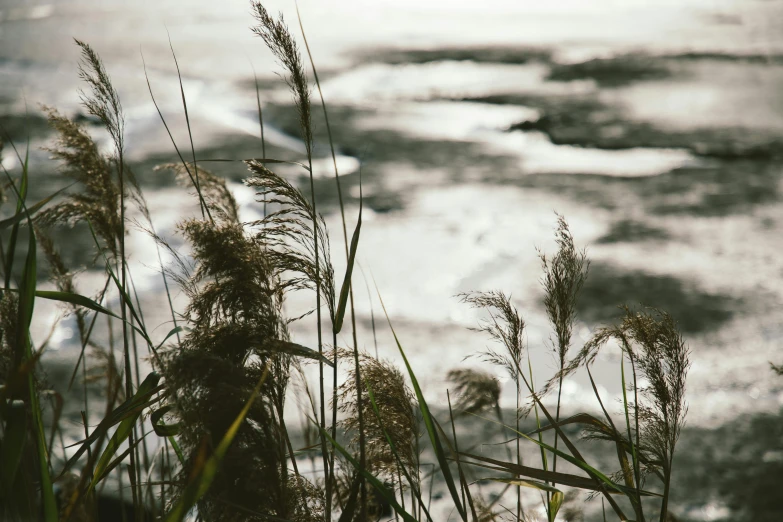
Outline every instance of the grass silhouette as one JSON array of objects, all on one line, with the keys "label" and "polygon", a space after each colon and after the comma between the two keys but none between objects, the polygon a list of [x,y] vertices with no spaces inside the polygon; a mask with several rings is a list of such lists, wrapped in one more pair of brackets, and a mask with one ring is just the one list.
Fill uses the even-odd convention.
[{"label": "grass silhouette", "polygon": [[[122,104],[101,59],[87,43],[76,41],[82,52],[83,107],[100,121],[114,148],[104,155],[84,127],[51,108],[43,108],[58,139],[49,151],[73,184],[64,192],[31,204],[26,201],[30,165],[19,153],[20,176],[5,172],[5,192],[16,199],[15,211],[0,227],[12,230],[0,253],[5,278],[0,303],[0,417],[1,425],[0,520],[97,520],[100,490],[110,479],[129,483],[134,520],[182,520],[196,512],[200,520],[367,521],[393,516],[403,520],[431,520],[432,483],[445,483],[455,515],[464,521],[535,520],[537,507],[523,502],[524,489],[538,490],[548,521],[574,519],[574,489],[596,494],[619,520],[668,520],[675,449],[687,410],[684,395],[690,354],[673,319],[661,310],[624,308],[620,323],[602,328],[583,347],[571,346],[580,292],[589,274],[585,250],[578,250],[565,218],[558,215],[555,254],[540,253],[545,294],[543,306],[553,330],[551,346],[558,364],[554,375],[534,375],[528,359],[523,316],[501,290],[460,295],[465,304],[485,310],[488,319],[476,327],[497,344],[475,355],[501,368],[516,385],[515,420],[506,425],[500,405],[500,387],[496,377],[471,369],[452,369],[448,412],[437,412],[426,403],[417,376],[407,359],[403,341],[393,334],[406,370],[358,349],[353,293],[353,268],[360,245],[361,210],[350,242],[330,130],[347,265],[341,280],[331,260],[329,229],[319,212],[312,169],[314,139],[310,86],[299,47],[282,17],[273,18],[261,4],[253,1],[254,31],[280,62],[295,103],[305,156],[298,165],[309,177],[309,194],[274,172],[275,158],[235,158],[249,170],[245,184],[256,191],[264,218],[245,224],[226,181],[198,164],[191,137],[192,162],[177,152],[181,163],[160,165],[196,191],[201,215],[184,219],[176,226],[188,249],[180,251],[157,235],[142,189],[126,163]],[[31,346],[32,309],[37,299],[60,301],[76,318],[81,348],[69,385],[82,381],[84,438],[66,452],[58,413],[44,430],[42,402],[48,394],[38,366],[47,346]],[[174,262],[161,271],[174,326],[163,339],[153,343],[124,246],[131,230],[150,234]],[[81,294],[51,235],[53,228],[85,224],[92,235],[96,268],[104,273],[104,289],[93,297]],[[622,349],[623,408],[620,416],[607,411],[589,369],[600,350],[611,341]],[[318,346],[311,349],[292,340],[283,304],[293,291],[312,291]],[[587,372],[603,415],[579,414],[561,419],[562,381],[578,371]],[[458,440],[457,421],[492,426],[498,442],[513,442],[502,458],[489,458]],[[574,426],[589,440],[603,441],[616,449],[616,468],[604,472],[584,458]],[[285,419],[292,393],[306,409],[311,437],[299,448]],[[517,493],[513,510],[486,495],[480,485],[494,481]],[[56,291],[38,290],[38,248],[44,254]],[[310,361],[319,365],[317,391],[310,392],[301,367]],[[523,444],[540,450],[540,468],[523,462]],[[109,322],[108,346],[92,337],[96,321]],[[169,282],[176,284],[188,300],[184,309],[175,310]],[[103,413],[89,396],[88,385],[103,387]],[[353,347],[339,347],[337,334],[350,325]],[[146,222],[130,228],[127,206],[133,205]],[[324,114],[329,120],[309,46],[305,41]],[[14,268],[15,251],[27,248],[22,272]],[[307,457],[320,465],[309,476],[299,468]],[[146,357],[154,370],[144,377],[137,362]],[[556,392],[557,407],[552,412],[541,399]],[[535,412],[535,430],[524,431],[526,417]],[[109,308],[107,295],[117,295],[119,314]],[[56,466],[55,449],[64,453],[64,463]],[[180,81],[189,137],[190,122]],[[332,340],[323,336],[331,324]]]}]

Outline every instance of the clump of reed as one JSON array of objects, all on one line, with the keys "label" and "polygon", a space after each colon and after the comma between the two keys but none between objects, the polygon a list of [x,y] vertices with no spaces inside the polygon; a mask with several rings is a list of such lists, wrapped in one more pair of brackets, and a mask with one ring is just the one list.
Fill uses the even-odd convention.
[{"label": "clump of reed", "polygon": [[[507,296],[499,292],[468,294],[462,296],[463,301],[488,311],[489,319],[478,328],[503,346],[503,350],[487,349],[480,355],[486,360],[505,369],[516,384],[517,397],[526,396],[527,406],[517,405],[516,443],[518,456],[515,464],[498,462],[473,454],[464,454],[472,464],[514,474],[514,478],[496,480],[520,487],[539,489],[546,493],[545,506],[549,520],[555,520],[565,497],[558,485],[582,488],[602,495],[621,520],[627,519],[622,507],[612,495],[622,494],[626,497],[638,520],[645,520],[645,499],[658,496],[661,500],[659,515],[661,522],[667,521],[674,449],[687,411],[684,397],[686,376],[689,365],[689,353],[672,317],[659,310],[635,311],[624,305],[625,316],[620,325],[601,328],[574,357],[568,360],[578,294],[587,276],[588,261],[584,252],[577,250],[565,219],[558,215],[556,234],[557,252],[551,259],[540,253],[544,272],[545,309],[555,332],[553,347],[560,369],[540,389],[536,387],[531,365],[524,371],[522,364],[524,321]],[[631,366],[632,380],[626,381],[624,364],[621,368],[625,429],[619,428],[603,403],[589,369],[599,350],[611,339],[618,341]],[[561,421],[560,414],[563,380],[582,368],[587,372],[604,419],[582,412]],[[561,427],[570,424],[582,425],[586,439],[605,440],[616,444],[619,472],[604,474],[588,463],[576,445]],[[541,448],[541,468],[524,467],[519,456],[519,443],[525,439]],[[474,397],[464,405],[486,404],[472,374],[469,380],[460,373],[453,373],[459,390],[471,389]],[[577,476],[556,471],[556,460],[559,456],[586,473],[590,479],[586,482]],[[519,419],[534,410],[538,430],[527,434],[520,431]],[[644,491],[645,479],[652,474],[660,480],[661,493]],[[557,390],[556,411],[552,414],[541,400],[553,390]],[[518,490],[516,518],[525,518]],[[544,441],[543,434],[554,430],[553,445]],[[565,453],[556,446],[561,439],[570,453]],[[542,426],[540,412],[549,423]],[[645,379],[646,385],[641,387],[638,379]],[[628,401],[627,390],[634,394]],[[549,455],[553,459],[550,472]]]},{"label": "clump of reed", "polygon": [[275,383],[287,381],[287,362],[270,354],[266,345],[286,334],[279,312],[278,292],[272,279],[269,263],[258,246],[237,222],[214,222],[191,219],[181,224],[180,229],[191,245],[196,266],[184,287],[190,301],[184,315],[190,330],[176,347],[161,353],[163,373],[169,393],[168,405],[175,411],[181,426],[178,437],[186,458],[180,474],[184,485],[199,460],[211,452],[223,438],[267,367],[275,374],[264,383],[258,399],[235,436],[235,442],[226,454],[212,487],[199,503],[199,510],[211,519],[236,520],[235,505],[263,515],[285,516],[286,477],[282,474],[285,451],[272,398],[276,392]]},{"label": "clump of reed", "polygon": [[[103,154],[83,127],[51,108],[43,108],[58,139],[49,150],[71,184],[66,191],[32,204],[27,203],[28,165],[19,154],[21,174],[16,180],[6,171],[7,188],[18,200],[13,216],[0,223],[12,232],[0,253],[5,282],[0,299],[0,457],[0,495],[2,520],[94,520],[99,490],[112,479],[130,496],[136,520],[182,521],[194,508],[202,520],[368,521],[391,516],[406,521],[433,520],[432,485],[444,486],[456,517],[464,521],[537,520],[536,509],[522,504],[522,487],[540,491],[547,520],[579,520],[576,490],[600,496],[622,521],[630,505],[635,520],[668,520],[675,448],[686,416],[685,387],[690,355],[673,319],[663,311],[627,308],[620,324],[602,328],[573,355],[576,305],[590,266],[584,250],[578,250],[565,218],[557,216],[555,255],[542,255],[544,307],[554,333],[549,347],[557,359],[557,371],[537,387],[526,342],[526,323],[507,292],[495,291],[462,294],[459,299],[487,315],[475,329],[488,335],[497,345],[475,352],[475,357],[500,369],[514,383],[514,420],[507,425],[501,406],[501,383],[494,375],[471,367],[449,371],[448,411],[433,412],[389,318],[389,327],[405,368],[359,351],[352,292],[352,271],[358,251],[361,212],[349,243],[344,207],[340,198],[346,265],[341,284],[331,258],[329,229],[319,212],[312,173],[313,135],[311,92],[299,48],[282,17],[273,18],[259,2],[251,2],[256,33],[282,65],[300,123],[306,158],[297,163],[309,176],[309,194],[269,168],[282,160],[264,157],[240,159],[250,173],[245,181],[264,205],[264,218],[252,223],[240,222],[238,205],[224,179],[199,166],[191,137],[192,161],[186,161],[171,137],[180,162],[160,166],[196,192],[201,215],[184,219],[177,228],[190,249],[180,253],[157,233],[140,185],[125,162],[124,118],[120,99],[99,56],[88,44],[76,41],[82,52],[79,74],[89,89],[81,95],[85,109],[100,121],[114,144],[111,154]],[[61,467],[52,459],[55,435],[62,432],[59,415],[53,410],[49,435],[45,434],[42,398],[46,395],[39,363],[45,348],[31,346],[32,312],[36,299],[58,300],[75,319],[81,350],[68,387],[82,370],[84,438],[64,453]],[[161,339],[153,343],[127,261],[128,201],[135,205],[145,222],[134,228],[149,233],[174,262],[160,269],[174,327]],[[78,224],[91,232],[96,252],[93,265],[105,275],[104,289],[92,297],[81,295],[74,275],[60,255],[50,229]],[[604,406],[590,368],[610,340],[621,347],[622,412],[613,416]],[[460,444],[454,420],[495,423],[506,451],[505,460],[490,458]],[[561,420],[562,383],[578,371],[587,372],[602,416],[582,413]],[[582,427],[585,438],[614,444],[619,471],[601,472],[584,457],[574,437],[563,428],[572,424]],[[306,447],[296,449],[284,414],[293,393],[305,395]],[[311,349],[293,341],[288,324],[314,314],[318,347]],[[295,290],[315,293],[311,310],[294,319],[284,316],[285,299]],[[105,385],[102,420],[91,427],[87,386],[97,378]],[[46,258],[54,291],[37,289],[37,249]],[[188,301],[183,310],[175,311],[168,281],[176,281]],[[108,322],[109,349],[92,339],[97,319]],[[540,467],[522,461],[522,443],[540,448]],[[317,392],[311,391],[302,366],[309,361],[318,364]],[[13,270],[14,251],[28,233],[24,268]],[[504,484],[503,492],[490,501],[480,488],[486,481]],[[338,347],[338,336],[350,317],[352,347]],[[299,470],[304,457],[323,464],[309,476]],[[513,487],[517,509],[505,507],[503,494]],[[521,423],[534,412],[536,429],[526,434]],[[58,477],[68,486],[57,500],[52,484]],[[142,377],[139,359],[147,359],[153,371]],[[89,372],[84,357],[88,346],[96,363]],[[557,391],[554,412],[543,401]],[[557,460],[567,460],[570,471],[557,470]],[[121,338],[122,354],[114,354],[115,337]],[[318,76],[305,40],[319,94]],[[340,195],[340,179],[335,163],[335,182]],[[323,337],[331,323],[331,344]],[[180,81],[189,134],[190,122]],[[326,104],[320,95],[328,130]]]}]

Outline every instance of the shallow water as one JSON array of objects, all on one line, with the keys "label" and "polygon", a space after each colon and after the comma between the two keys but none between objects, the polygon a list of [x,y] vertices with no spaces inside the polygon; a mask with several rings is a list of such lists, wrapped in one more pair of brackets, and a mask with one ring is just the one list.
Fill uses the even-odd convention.
[{"label": "shallow water", "polygon": [[[358,209],[358,166],[361,158],[366,208],[359,259],[368,278],[375,279],[400,337],[434,405],[445,404],[445,373],[488,342],[468,329],[481,318],[453,297],[465,291],[501,289],[511,293],[527,322],[531,359],[540,381],[552,372],[555,363],[546,348],[551,331],[543,312],[537,247],[551,253],[555,211],[566,215],[578,244],[587,247],[594,266],[583,296],[575,348],[597,327],[618,317],[614,304],[640,302],[669,309],[681,324],[694,357],[688,388],[690,440],[740,437],[743,429],[731,421],[738,412],[772,424],[783,403],[783,382],[769,371],[768,360],[781,362],[779,309],[783,299],[781,167],[783,60],[783,1],[563,1],[552,7],[520,2],[421,2],[325,3],[312,0],[299,4],[322,78],[348,200],[347,217],[353,221]],[[191,195],[148,167],[174,158],[168,138],[149,99],[138,48],[142,50],[154,92],[181,148],[188,142],[175,71],[168,46],[167,27],[179,59],[199,159],[260,157],[252,67],[259,75],[270,156],[298,160],[303,155],[289,93],[273,74],[276,64],[248,30],[251,20],[246,2],[225,2],[217,13],[212,2],[114,2],[62,1],[55,4],[0,1],[0,118],[20,144],[24,131],[18,117],[42,102],[74,115],[79,109],[74,36],[89,42],[101,54],[124,101],[129,155],[144,183],[158,231],[180,246],[173,234],[176,221],[198,210]],[[150,241],[135,233],[130,241],[133,273],[149,318],[167,316]],[[316,110],[318,188],[335,243],[332,253],[341,272],[340,228],[323,125]],[[372,301],[380,355],[397,359],[392,339],[380,316],[379,300],[370,297],[359,278],[356,293],[360,345],[373,352]],[[726,482],[704,490],[698,500],[683,499],[678,514],[693,520],[726,520],[737,506],[719,495]],[[620,393],[617,352],[598,359],[595,374],[609,402]],[[61,186],[43,152],[34,152],[37,182],[31,189],[36,199]],[[580,375],[563,390],[570,410],[593,409],[586,377]],[[73,328],[66,320],[53,336],[54,358],[67,365],[74,352]],[[91,261],[76,233],[63,232],[69,258],[78,264]],[[247,221],[262,213],[247,188],[233,184]],[[312,307],[312,296],[296,294],[287,305],[292,317]],[[298,342],[314,346],[311,324],[306,320],[292,327]],[[101,276],[88,271],[79,278],[86,294],[100,287]],[[758,455],[776,466],[774,441],[759,442]],[[235,182],[244,176],[241,165],[213,164]],[[267,6],[294,19],[290,4],[276,1]],[[33,147],[46,143],[45,131],[33,125]],[[51,322],[57,311],[42,304],[35,313]],[[11,170],[19,165],[6,149],[2,164]],[[170,328],[162,318],[154,334],[162,337]],[[511,406],[511,384],[504,385],[504,405]],[[280,171],[298,181],[302,173],[290,168]]]}]

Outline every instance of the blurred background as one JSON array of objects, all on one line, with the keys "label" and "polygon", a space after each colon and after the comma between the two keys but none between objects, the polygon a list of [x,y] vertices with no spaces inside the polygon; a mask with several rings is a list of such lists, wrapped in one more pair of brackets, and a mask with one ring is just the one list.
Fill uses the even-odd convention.
[{"label": "blurred background", "polygon": [[[364,194],[364,220],[355,281],[359,345],[371,353],[398,360],[373,284],[373,278],[430,401],[445,405],[446,370],[481,363],[462,360],[488,345],[486,338],[468,330],[482,317],[454,297],[463,291],[500,289],[510,293],[527,322],[528,346],[538,382],[555,372],[537,251],[554,252],[555,211],[564,215],[592,263],[581,301],[575,350],[600,326],[618,319],[622,303],[658,306],[676,317],[693,353],[688,392],[690,410],[674,472],[682,485],[672,509],[683,520],[781,520],[780,485],[783,480],[783,380],[771,371],[769,361],[783,364],[783,258],[780,254],[783,229],[783,0],[556,0],[550,1],[375,0],[368,2],[301,0],[298,5],[326,99],[351,228],[358,211],[360,167]],[[29,135],[32,173],[31,199],[37,200],[66,185],[42,148],[52,141],[39,103],[85,121],[109,151],[109,141],[80,108],[76,38],[88,42],[100,54],[121,96],[127,119],[127,153],[148,197],[158,232],[179,247],[175,223],[198,212],[195,197],[153,166],[177,159],[153,102],[146,79],[180,149],[190,149],[171,42],[180,67],[198,160],[262,157],[254,74],[263,110],[267,157],[301,161],[304,155],[291,98],[272,55],[252,32],[249,2],[193,0],[146,1],[68,0],[49,2],[0,0],[0,117],[5,137],[23,148]],[[159,336],[168,331],[166,306],[151,240],[136,232],[130,241],[133,274],[147,315],[160,320]],[[341,227],[325,125],[320,108],[316,112],[316,193],[331,230],[336,264],[343,267]],[[59,241],[88,294],[103,278],[88,269],[94,257],[85,233],[63,230]],[[59,324],[51,340],[50,379],[68,378],[79,347],[68,319]],[[228,178],[248,220],[259,218],[264,208],[241,182],[246,173],[242,163],[213,163],[206,166]],[[620,392],[618,351],[608,351],[596,362],[596,378],[610,403]],[[588,381],[578,377],[564,387],[565,411],[594,410]],[[283,12],[294,34],[300,36],[294,2],[269,0],[267,9]],[[315,346],[312,324],[306,320],[293,324],[295,341]],[[294,295],[287,307],[292,318],[312,306],[312,295]],[[51,323],[59,310],[39,305],[35,314]],[[7,146],[1,161],[12,173],[19,164]],[[287,167],[280,172],[305,187],[304,173]],[[503,407],[513,407],[513,383],[504,383]]]}]

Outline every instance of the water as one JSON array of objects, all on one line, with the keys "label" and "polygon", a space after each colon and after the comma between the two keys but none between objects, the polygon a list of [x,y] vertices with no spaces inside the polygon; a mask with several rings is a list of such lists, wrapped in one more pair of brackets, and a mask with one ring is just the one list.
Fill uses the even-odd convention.
[{"label": "water", "polygon": [[[358,166],[362,158],[366,204],[359,259],[368,278],[373,277],[432,403],[444,404],[445,372],[488,343],[468,330],[480,317],[453,297],[462,291],[500,289],[510,292],[528,323],[528,340],[535,371],[548,376],[555,365],[546,347],[551,331],[541,306],[540,267],[535,248],[553,252],[554,209],[567,217],[579,245],[587,245],[593,264],[574,345],[587,340],[592,330],[616,316],[615,303],[641,301],[668,309],[680,320],[694,356],[688,391],[690,443],[721,433],[733,441],[743,433],[729,421],[739,413],[750,422],[765,422],[783,406],[783,383],[769,371],[768,360],[781,362],[779,312],[783,297],[783,263],[779,255],[783,218],[780,191],[779,145],[783,128],[783,31],[783,2],[771,0],[646,2],[641,0],[561,1],[552,6],[526,2],[380,1],[371,3],[301,1],[300,8],[322,79],[349,201],[346,216],[353,221],[358,209]],[[138,50],[142,50],[155,95],[181,147],[188,142],[167,31],[179,57],[199,157],[260,157],[252,68],[259,74],[270,149],[286,159],[302,159],[288,93],[273,73],[278,67],[251,32],[246,2],[146,2],[0,2],[0,114],[17,115],[41,102],[69,113],[79,112],[76,36],[92,44],[105,60],[126,108],[129,158],[140,166],[171,159],[171,145],[150,100]],[[158,176],[148,194],[158,230],[171,238],[177,219],[198,211],[191,196]],[[135,234],[130,244],[134,273],[152,317],[166,317],[149,241]],[[692,502],[682,498],[680,514],[696,521],[729,518],[731,498],[716,499],[719,484]],[[331,168],[320,122],[317,170],[333,239],[340,240],[339,215],[327,188]],[[608,403],[619,394],[616,351],[598,359],[595,376],[604,386]],[[356,291],[360,344],[373,352],[369,297],[360,278]],[[565,402],[572,410],[595,409],[583,375],[564,389]],[[397,359],[391,336],[381,320],[378,299],[372,296],[381,355]],[[74,350],[67,320],[55,335],[56,356],[67,362]],[[248,190],[234,182],[245,220],[257,219],[261,211]],[[311,306],[312,296],[296,295],[288,305],[292,317]],[[297,341],[314,346],[311,324],[293,327]],[[281,8],[294,28],[296,15],[288,2],[269,3],[271,12]],[[99,274],[83,273],[80,283],[90,290],[101,283]],[[43,174],[36,193],[44,196],[55,178]],[[225,167],[233,182],[244,176],[241,167]],[[51,321],[55,309],[42,306],[36,313]],[[333,254],[340,273],[342,247],[336,242]],[[502,402],[511,406],[511,383],[506,383]],[[15,160],[6,152],[2,164],[13,169]],[[759,456],[778,450],[759,443]],[[296,180],[301,173],[289,168],[283,171]],[[164,324],[154,331],[161,337],[170,329]],[[43,132],[32,143],[44,143]]]}]

